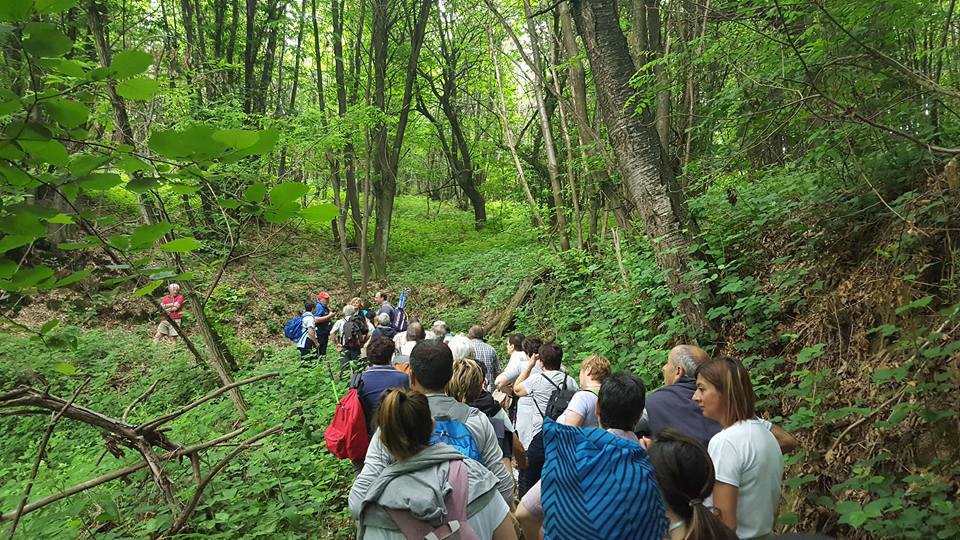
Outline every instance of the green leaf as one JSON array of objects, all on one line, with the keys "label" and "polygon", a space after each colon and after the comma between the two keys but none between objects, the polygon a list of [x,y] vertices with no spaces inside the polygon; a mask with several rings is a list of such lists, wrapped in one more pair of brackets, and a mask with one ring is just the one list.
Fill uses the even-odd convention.
[{"label": "green leaf", "polygon": [[227,146],[213,138],[214,129],[206,126],[196,125],[181,131],[175,130],[157,130],[152,133],[147,145],[155,152],[168,158],[185,158],[204,159],[213,157],[223,152]]},{"label": "green leaf", "polygon": [[76,60],[68,59],[62,59],[56,67],[55,70],[64,75],[76,78],[86,78],[86,73],[82,64]]},{"label": "green leaf", "polygon": [[89,115],[89,111],[87,107],[81,103],[61,98],[56,98],[42,101],[44,110],[62,126],[69,129],[77,127],[85,123],[88,119]]},{"label": "green leaf", "polygon": [[827,344],[821,344],[803,348],[798,354],[796,364],[805,364],[821,356]]},{"label": "green leaf", "polygon": [[115,173],[91,173],[77,183],[86,191],[91,192],[95,192],[106,191],[122,183],[120,175]]},{"label": "green leaf", "polygon": [[22,108],[20,98],[9,89],[0,89],[0,116],[10,114]]},{"label": "green leaf", "polygon": [[23,48],[34,57],[57,57],[62,56],[71,50],[73,46],[73,41],[59,30],[54,24],[33,22],[27,24],[23,33],[30,35],[27,39],[23,41]]},{"label": "green leaf", "polygon": [[140,78],[126,80],[117,85],[116,90],[118,94],[125,98],[136,101],[146,101],[152,99],[157,93],[159,89],[159,81],[154,79]]},{"label": "green leaf", "polygon": [[125,186],[126,189],[135,193],[145,193],[161,186],[162,184],[159,178],[145,177],[141,177],[139,178],[135,178],[129,181]]},{"label": "green leaf", "polygon": [[75,222],[72,216],[68,214],[61,213],[47,219],[47,223],[58,224],[74,224]]},{"label": "green leaf", "polygon": [[140,297],[145,296],[150,294],[160,286],[164,283],[160,280],[155,280],[140,288],[136,290],[133,294],[136,297]]},{"label": "green leaf", "polygon": [[151,247],[156,241],[160,239],[166,234],[173,230],[173,224],[166,222],[161,222],[154,224],[141,226],[135,229],[130,236],[130,247],[134,249]]},{"label": "green leaf", "polygon": [[300,207],[298,202],[290,202],[284,204],[268,206],[265,211],[264,216],[267,221],[277,224],[285,222],[298,215]]},{"label": "green leaf", "polygon": [[116,166],[129,174],[140,171],[150,171],[151,167],[141,160],[132,156],[127,156],[117,161]]},{"label": "green leaf", "polygon": [[56,372],[67,376],[71,376],[75,375],[78,371],[76,367],[72,365],[67,363],[61,362],[54,365],[52,369]]},{"label": "green leaf", "polygon": [[36,159],[56,166],[66,166],[68,162],[68,155],[64,146],[57,141],[53,140],[42,141],[32,140],[20,140],[19,144],[26,152]]},{"label": "green leaf", "polygon": [[221,208],[228,209],[235,209],[240,207],[244,204],[242,202],[236,199],[228,198],[218,199],[218,204]]},{"label": "green leaf", "polygon": [[280,205],[293,201],[306,194],[309,190],[309,186],[303,183],[291,182],[283,182],[273,187],[270,191],[270,200],[273,205]]},{"label": "green leaf", "polygon": [[109,70],[110,74],[119,79],[125,79],[143,73],[153,62],[153,56],[143,51],[132,49],[128,49],[120,52],[114,56],[110,65]]},{"label": "green leaf", "polygon": [[256,131],[237,129],[216,130],[212,135],[213,139],[222,143],[227,146],[237,150],[244,149],[251,147],[259,141],[260,137],[259,132]]},{"label": "green leaf", "polygon": [[75,272],[68,276],[60,280],[58,280],[55,286],[58,287],[65,287],[77,282],[93,274],[93,269],[85,269],[80,271]]},{"label": "green leaf", "polygon": [[890,324],[884,324],[873,328],[868,331],[867,334],[878,333],[882,337],[887,337],[893,334],[898,330],[897,326]]},{"label": "green leaf", "polygon": [[71,161],[68,168],[71,173],[78,177],[85,176],[110,161],[110,156],[87,154],[77,154],[71,157]]},{"label": "green leaf", "polygon": [[33,7],[33,0],[4,0],[0,2],[0,21],[19,22],[28,20]]},{"label": "green leaf", "polygon": [[175,252],[180,253],[193,251],[201,247],[201,243],[192,237],[184,237],[168,242],[160,247],[161,249],[168,252]]},{"label": "green leaf", "polygon": [[77,2],[77,0],[36,0],[36,10],[41,13],[54,13],[67,10],[74,6]]},{"label": "green leaf", "polygon": [[168,185],[170,190],[177,194],[186,195],[191,195],[195,194],[199,192],[201,188],[195,185],[179,183],[172,183]]},{"label": "green leaf", "polygon": [[7,235],[0,239],[0,253],[4,253],[11,250],[25,245],[34,240],[35,237],[23,235]]},{"label": "green leaf", "polygon": [[0,279],[6,280],[13,276],[17,269],[17,264],[7,259],[0,259]]},{"label": "green leaf", "polygon": [[251,146],[236,151],[223,158],[223,162],[234,162],[249,156],[267,154],[273,151],[279,139],[279,131],[272,129],[268,129],[258,132],[258,141]]},{"label": "green leaf", "polygon": [[37,286],[45,282],[54,276],[54,272],[51,268],[44,266],[37,266],[35,267],[25,267],[16,272],[10,281],[11,286],[15,289],[24,289]]},{"label": "green leaf", "polygon": [[258,203],[262,201],[266,193],[266,185],[262,182],[256,182],[245,189],[243,197],[247,202],[254,203]]},{"label": "green leaf", "polygon": [[38,185],[36,181],[23,171],[18,168],[0,165],[0,176],[4,177],[11,185],[19,187],[27,187],[35,185]]},{"label": "green leaf", "polygon": [[318,204],[302,209],[300,212],[300,216],[306,220],[320,224],[328,223],[337,217],[338,211],[335,205],[331,204]]},{"label": "green leaf", "polygon": [[52,329],[59,325],[60,321],[55,319],[48,321],[41,327],[39,332],[44,335],[48,334]]},{"label": "green leaf", "polygon": [[896,314],[900,314],[913,309],[925,307],[930,304],[933,299],[933,296],[927,296],[914,300],[908,304],[899,307],[895,309]]}]

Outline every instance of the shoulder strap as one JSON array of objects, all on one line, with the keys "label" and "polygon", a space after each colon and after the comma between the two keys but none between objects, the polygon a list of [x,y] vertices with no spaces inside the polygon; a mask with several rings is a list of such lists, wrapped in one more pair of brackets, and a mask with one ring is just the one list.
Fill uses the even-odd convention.
[{"label": "shoulder strap", "polygon": [[348,388],[352,389],[356,389],[360,393],[363,384],[362,379],[363,371],[353,376],[351,380]]},{"label": "shoulder strap", "polygon": [[461,422],[465,424],[470,415],[470,407],[460,402],[455,402],[450,408],[445,416],[446,416],[453,420]]},{"label": "shoulder strap", "polygon": [[408,511],[386,508],[387,512],[398,527],[405,538],[409,539],[434,538],[439,537],[438,532],[445,537],[450,533],[460,530],[467,522],[468,484],[467,470],[462,460],[454,460],[449,462],[448,481],[452,487],[451,493],[446,496],[444,500],[447,511],[445,521],[440,527],[434,528],[429,523],[418,520]]},{"label": "shoulder strap", "polygon": [[[550,376],[546,375],[547,374],[541,371],[541,376],[551,384],[557,390],[561,390],[560,386],[555,383]],[[563,388],[565,391],[566,387],[566,379],[568,375],[564,374],[564,378],[562,382]]]}]

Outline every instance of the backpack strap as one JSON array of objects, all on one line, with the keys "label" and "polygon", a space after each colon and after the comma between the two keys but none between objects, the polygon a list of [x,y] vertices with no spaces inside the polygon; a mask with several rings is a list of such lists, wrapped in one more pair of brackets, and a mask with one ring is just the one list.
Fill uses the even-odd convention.
[{"label": "backpack strap", "polygon": [[446,538],[461,530],[467,523],[468,483],[467,469],[462,460],[448,461],[448,482],[452,486],[452,490],[444,499],[447,512],[443,523],[438,527],[434,528],[431,524],[417,519],[408,511],[387,508],[387,512],[407,539],[439,539]]}]

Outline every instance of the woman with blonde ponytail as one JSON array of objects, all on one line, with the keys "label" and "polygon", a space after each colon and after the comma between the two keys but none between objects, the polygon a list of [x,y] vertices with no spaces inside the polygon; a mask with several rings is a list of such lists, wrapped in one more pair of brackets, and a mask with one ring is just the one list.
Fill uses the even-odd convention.
[{"label": "woman with blonde ponytail", "polygon": [[736,534],[724,524],[703,502],[712,494],[715,481],[713,465],[710,456],[700,443],[676,431],[668,429],[658,434],[648,448],[655,475],[665,504],[670,525],[665,537],[669,540],[737,540]]},{"label": "woman with blonde ponytail", "polygon": [[482,464],[467,458],[451,446],[441,442],[430,443],[435,426],[427,396],[412,389],[395,388],[388,391],[380,405],[378,416],[381,442],[397,461],[386,466],[363,494],[357,493],[362,499],[358,508],[354,508],[351,496],[351,510],[358,523],[358,538],[369,540],[421,539],[434,532],[439,537],[458,531],[461,540],[516,540],[508,506],[497,490],[498,478]]}]

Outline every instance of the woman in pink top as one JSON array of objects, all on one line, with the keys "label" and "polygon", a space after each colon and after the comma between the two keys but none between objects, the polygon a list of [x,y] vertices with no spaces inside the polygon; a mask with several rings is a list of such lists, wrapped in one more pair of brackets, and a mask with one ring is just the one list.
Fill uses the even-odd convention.
[{"label": "woman in pink top", "polygon": [[179,293],[180,286],[175,283],[171,283],[168,288],[169,293],[161,299],[161,306],[164,310],[165,314],[158,326],[154,339],[154,343],[159,343],[163,337],[168,337],[175,344],[178,334],[176,327],[171,322],[171,318],[179,326],[182,316],[181,312],[184,304],[184,298]]}]

